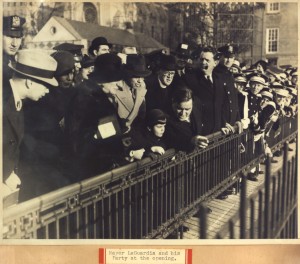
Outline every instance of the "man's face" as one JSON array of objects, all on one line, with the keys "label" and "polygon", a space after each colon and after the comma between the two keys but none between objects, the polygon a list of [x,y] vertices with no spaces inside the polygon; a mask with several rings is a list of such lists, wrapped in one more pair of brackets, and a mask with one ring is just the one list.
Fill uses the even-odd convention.
[{"label": "man's face", "polygon": [[175,73],[175,71],[159,71],[158,76],[159,79],[163,85],[168,86],[172,83]]},{"label": "man's face", "polygon": [[261,109],[262,108],[266,107],[269,103],[270,101],[271,103],[271,99],[265,96],[263,96],[261,100],[260,107],[261,105]]},{"label": "man's face", "polygon": [[26,82],[26,88],[27,86],[26,94],[26,98],[31,99],[29,100],[37,101],[48,93],[49,93],[49,91],[46,87],[46,86],[40,83],[30,79],[27,79]]},{"label": "man's face", "polygon": [[250,81],[249,83],[251,92],[255,95],[257,95],[264,87],[264,85],[260,83],[254,81]]},{"label": "man's face", "polygon": [[115,94],[117,90],[119,90],[120,87],[121,89],[123,85],[122,80],[118,81],[106,83],[103,83],[102,86],[103,91],[106,93]]},{"label": "man's face", "polygon": [[234,67],[231,67],[230,70],[233,74],[235,73],[239,73],[239,72],[238,68]]},{"label": "man's face", "polygon": [[89,66],[91,67],[86,67],[81,69],[83,79],[88,80],[89,78],[89,74],[93,72],[94,70],[94,66]]},{"label": "man's face", "polygon": [[233,64],[235,57],[233,56],[228,55],[226,56],[222,56],[219,63],[223,65],[229,69]]},{"label": "man's face", "polygon": [[74,70],[70,72],[70,73],[57,77],[57,81],[58,81],[60,87],[63,88],[70,88],[72,85],[74,78]]},{"label": "man's face", "polygon": [[130,78],[129,83],[130,81],[130,87],[134,89],[138,89],[144,86],[145,88],[145,84],[144,79],[143,77],[137,77],[133,78]]},{"label": "man's face", "polygon": [[242,82],[235,82],[235,86],[238,91],[239,93],[240,91],[240,93],[245,91],[246,89],[246,83]]},{"label": "man's face", "polygon": [[176,59],[176,63],[180,70],[181,69],[182,69],[186,66],[188,59],[185,58],[181,56],[177,56]]},{"label": "man's face", "polygon": [[214,57],[213,53],[211,52],[202,52],[200,55],[199,61],[200,63],[200,68],[206,76],[207,75],[211,75],[214,68],[215,68],[216,64],[216,62],[213,57]]},{"label": "man's face", "polygon": [[173,110],[175,114],[179,121],[185,121],[189,120],[192,110],[193,106],[193,102],[191,98],[190,100],[185,102],[181,102],[180,104],[174,103],[172,105]]},{"label": "man's face", "polygon": [[75,62],[74,65],[74,69],[76,74],[79,73],[79,72],[81,68],[81,63],[79,62]]},{"label": "man's face", "polygon": [[97,56],[108,53],[110,53],[110,49],[108,45],[100,45],[98,49],[99,50],[94,50],[94,54]]},{"label": "man's face", "polygon": [[286,97],[284,97],[280,95],[277,94],[275,97],[275,101],[279,106],[282,110],[283,109],[285,105]]},{"label": "man's face", "polygon": [[285,106],[288,106],[286,107],[290,106],[292,98],[292,97],[290,94],[287,98],[286,96],[285,102]]},{"label": "man's face", "polygon": [[299,76],[296,75],[292,76],[291,80],[292,84],[296,85],[298,81],[298,77]]},{"label": "man's face", "polygon": [[166,124],[156,124],[155,126],[154,124],[153,130],[153,134],[157,137],[161,138],[163,135],[165,131],[165,128]]},{"label": "man's face", "polygon": [[3,36],[3,49],[4,53],[8,55],[13,56],[16,54],[19,49],[21,45],[22,39],[22,37],[18,38],[16,37],[12,37],[4,35]]}]

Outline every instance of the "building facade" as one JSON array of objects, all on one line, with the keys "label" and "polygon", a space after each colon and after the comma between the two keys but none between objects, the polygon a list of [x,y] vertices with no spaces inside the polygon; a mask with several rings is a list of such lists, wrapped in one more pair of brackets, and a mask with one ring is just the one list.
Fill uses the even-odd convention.
[{"label": "building facade", "polygon": [[264,18],[263,53],[262,55],[271,63],[278,66],[283,65],[290,65],[297,66],[298,62],[298,3],[290,3],[279,2],[275,3],[268,3],[266,6]]}]

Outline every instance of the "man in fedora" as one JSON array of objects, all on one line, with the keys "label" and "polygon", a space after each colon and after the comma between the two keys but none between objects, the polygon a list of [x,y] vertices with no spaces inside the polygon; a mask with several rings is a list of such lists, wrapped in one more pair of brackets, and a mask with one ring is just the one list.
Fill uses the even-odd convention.
[{"label": "man in fedora", "polygon": [[[146,68],[146,64],[145,59],[143,55],[133,54],[128,54],[127,57],[126,63],[123,68],[125,76],[124,77],[125,82],[129,88],[131,94],[130,98],[122,97],[126,100],[123,100],[121,95],[122,91],[118,91],[116,94],[117,97],[119,97],[119,104],[124,106],[127,111],[127,125],[131,126],[134,122],[138,126],[145,117],[146,111],[146,107],[145,96],[147,92],[146,85],[144,81],[144,78],[150,75],[151,71]],[[125,102],[128,100],[133,100],[133,105],[131,102],[129,105]]]},{"label": "man in fedora", "polygon": [[23,100],[27,99],[37,101],[49,92],[47,85],[58,86],[57,82],[54,77],[54,74],[58,63],[46,53],[38,50],[20,50],[17,55],[15,63],[10,62],[9,66],[13,71],[13,75],[9,82],[9,87],[5,88],[11,90],[11,96],[3,102],[3,189],[4,196],[5,196],[14,191],[21,182],[18,173],[19,149],[23,136],[24,130]]},{"label": "man in fedora", "polygon": [[24,201],[49,192],[65,185],[69,183],[68,178],[64,173],[63,167],[65,163],[64,155],[65,151],[64,117],[72,99],[75,96],[76,90],[73,86],[74,59],[74,55],[67,51],[58,50],[50,55],[57,63],[57,67],[54,74],[55,78],[59,86],[54,88],[50,86],[48,95],[36,103],[31,102],[27,102],[24,112],[25,130],[23,142],[21,146],[20,164],[20,168],[23,168],[23,177],[29,178],[24,185],[20,193],[20,201]]},{"label": "man in fedora", "polygon": [[120,119],[114,96],[109,96],[122,88],[123,77],[122,64],[121,59],[115,54],[108,53],[97,57],[95,61],[94,72],[89,75],[89,79],[81,83],[78,87],[78,92],[71,103],[65,118],[65,124],[66,140],[68,143],[69,157],[72,161],[70,165],[69,169],[75,177],[75,180],[80,180],[84,178],[94,176],[100,173],[110,170],[119,163],[119,159],[121,159],[123,146],[121,141],[122,131],[127,129],[122,126],[125,122]]},{"label": "man in fedora", "polygon": [[110,53],[110,50],[112,46],[112,44],[108,42],[106,38],[101,36],[94,39],[93,40],[90,47],[89,47],[88,51],[91,57],[94,58],[98,57],[98,56],[103,54]]},{"label": "man in fedora", "polygon": [[145,79],[146,85],[148,91],[146,95],[146,100],[147,112],[152,109],[160,109],[168,113],[171,109],[171,99],[172,87],[171,85],[175,76],[175,72],[178,68],[175,56],[171,55],[161,54],[160,62],[157,71],[153,72],[154,73]]},{"label": "man in fedora", "polygon": [[[16,15],[12,15],[14,16],[9,16],[3,17],[3,65],[2,63],[3,69],[3,86],[4,88],[9,86],[8,82],[12,75],[13,71],[8,66],[9,62],[15,62],[15,55],[18,51],[20,49],[23,37],[23,26],[26,21],[25,18],[20,17]],[[3,99],[6,100],[6,98],[10,97],[11,93],[10,89],[3,89]]]}]

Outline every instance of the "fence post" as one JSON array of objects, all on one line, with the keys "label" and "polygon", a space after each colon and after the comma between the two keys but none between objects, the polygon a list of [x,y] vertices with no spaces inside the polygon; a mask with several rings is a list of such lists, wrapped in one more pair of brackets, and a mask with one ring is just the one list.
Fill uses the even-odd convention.
[{"label": "fence post", "polygon": [[200,219],[199,217],[200,221],[200,239],[206,239],[207,237],[207,208],[205,206],[201,205],[200,208]]},{"label": "fence post", "polygon": [[270,166],[271,162],[270,161],[270,157],[268,156],[266,160],[266,169],[265,176],[266,174],[265,181],[265,209],[264,214],[265,212],[264,219],[264,238],[269,238],[270,230],[269,223],[269,219],[270,213],[269,215],[270,210],[269,206],[270,198],[270,184],[271,170]]},{"label": "fence post", "polygon": [[246,237],[246,209],[247,211],[246,204],[246,191],[247,179],[245,175],[243,173],[242,178],[241,192],[240,205],[240,226],[240,237],[241,239],[245,239]]},{"label": "fence post", "polygon": [[284,216],[286,212],[286,200],[287,182],[286,184],[287,175],[288,157],[288,143],[286,142],[284,143],[283,154],[283,164],[282,181],[282,200],[281,202],[282,214],[280,215]]}]

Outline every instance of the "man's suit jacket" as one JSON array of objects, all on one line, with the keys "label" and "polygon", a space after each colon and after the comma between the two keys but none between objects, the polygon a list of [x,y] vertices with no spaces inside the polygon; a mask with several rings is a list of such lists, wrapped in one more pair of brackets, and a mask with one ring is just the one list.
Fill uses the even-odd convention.
[{"label": "man's suit jacket", "polygon": [[187,86],[191,89],[196,97],[198,97],[201,103],[202,113],[203,135],[208,135],[215,132],[220,130],[224,125],[222,122],[222,108],[224,99],[224,95],[223,82],[219,75],[213,74],[213,84],[204,76],[203,72],[199,69],[194,69],[186,73],[186,78],[185,78]]}]

